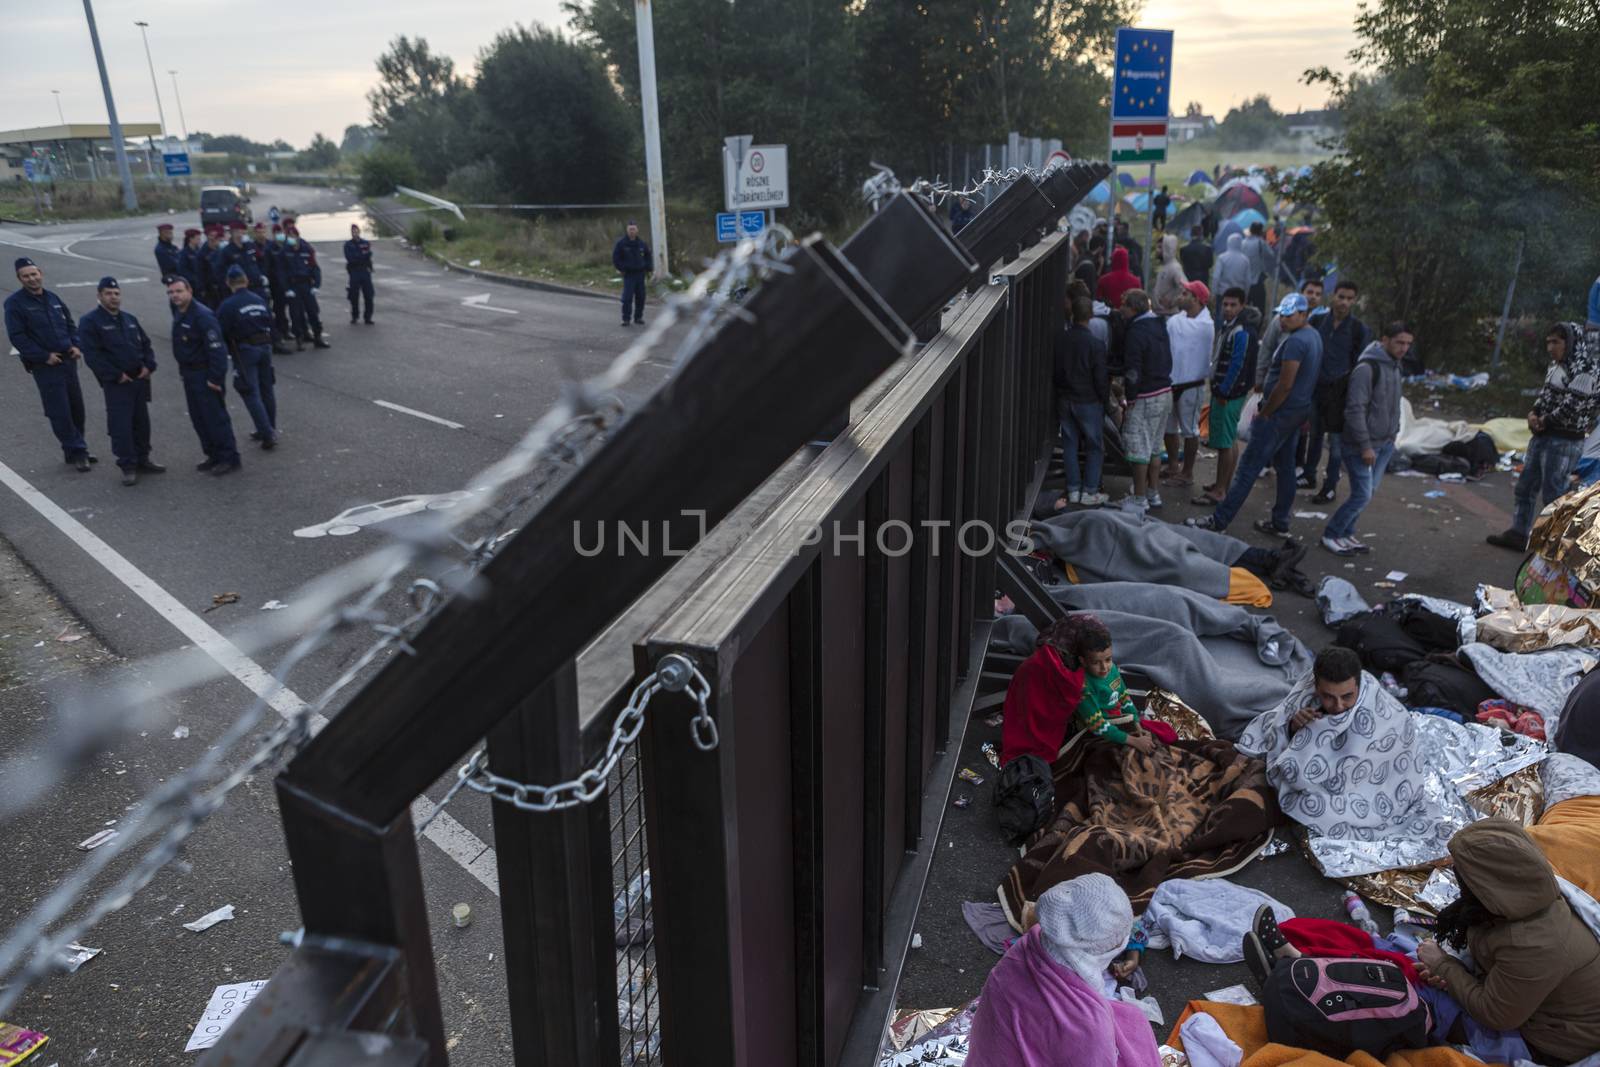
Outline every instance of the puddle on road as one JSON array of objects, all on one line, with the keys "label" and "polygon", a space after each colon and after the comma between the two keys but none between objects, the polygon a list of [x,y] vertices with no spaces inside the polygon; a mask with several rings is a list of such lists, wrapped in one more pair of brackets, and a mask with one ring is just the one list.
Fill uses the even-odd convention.
[{"label": "puddle on road", "polygon": [[[297,227],[302,237],[313,243],[342,242],[350,238],[349,229],[352,224],[360,225],[363,236],[370,239],[378,237],[373,220],[364,210],[350,209],[345,211],[301,214],[297,216]],[[257,217],[265,220],[267,217],[264,210],[258,210]]]}]

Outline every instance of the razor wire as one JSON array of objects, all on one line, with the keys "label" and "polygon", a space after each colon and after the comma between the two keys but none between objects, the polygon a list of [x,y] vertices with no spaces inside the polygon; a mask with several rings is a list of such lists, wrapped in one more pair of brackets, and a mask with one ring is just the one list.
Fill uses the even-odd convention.
[{"label": "razor wire", "polygon": [[881,202],[901,191],[920,198],[935,208],[952,198],[972,198],[990,186],[1007,186],[1024,177],[1042,181],[1057,169],[1069,164],[1057,160],[1041,170],[1026,165],[1003,168],[984,168],[980,177],[963,187],[957,187],[945,180],[918,178],[908,183],[901,183],[891,168],[875,162],[871,164],[877,172],[863,183],[862,196],[875,212]]},{"label": "razor wire", "polygon": [[[563,475],[578,466],[595,444],[620,423],[626,407],[616,394],[679,322],[690,323],[671,360],[674,370],[730,319],[754,320],[739,298],[752,286],[775,274],[791,273],[783,257],[794,236],[785,227],[773,225],[759,239],[742,241],[706,263],[684,292],[668,295],[645,332],[598,374],[583,380],[560,354],[556,359],[569,381],[557,403],[501,458],[468,483],[477,490],[450,509],[357,560],[309,582],[294,597],[298,606],[241,638],[243,649],[253,652],[295,638],[266,684],[202,757],[146,795],[108,841],[97,847],[0,941],[0,1018],[36,980],[63,969],[62,952],[108,915],[123,908],[183,851],[184,844],[238,786],[293,756],[320,725],[333,699],[385,653],[418,654],[410,642],[453,594],[471,596],[483,568],[518,530],[509,524]],[[23,783],[0,801],[0,824],[30,807],[83,761],[143,721],[129,711],[223,674],[216,665],[201,670],[186,662],[184,670],[151,672],[164,681],[156,685],[125,683],[98,690],[83,712],[68,717],[68,736],[0,764],[0,778]],[[378,636],[310,701],[301,700],[284,687],[296,668],[340,634],[364,626]],[[659,670],[638,687],[613,728],[613,738],[636,738],[649,696],[670,685]],[[70,923],[58,926],[112,863],[154,838],[132,866]],[[221,774],[225,760],[257,732],[269,707],[283,716],[228,774]],[[575,803],[594,800],[593,774],[601,780],[627,745],[612,744],[602,765],[583,774]],[[693,726],[696,744],[717,742],[702,694]],[[408,569],[443,563],[446,573],[403,581]],[[395,617],[382,605],[404,585],[406,612]],[[463,773],[422,827],[443,811],[469,778]],[[460,532],[469,521],[482,517],[488,531],[470,538]],[[700,673],[689,663],[683,685],[693,686]],[[177,667],[169,654],[146,662]],[[465,558],[448,560],[451,547]]]}]

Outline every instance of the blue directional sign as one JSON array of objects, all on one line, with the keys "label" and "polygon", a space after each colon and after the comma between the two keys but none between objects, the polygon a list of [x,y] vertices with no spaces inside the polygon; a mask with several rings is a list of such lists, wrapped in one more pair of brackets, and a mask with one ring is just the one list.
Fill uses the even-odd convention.
[{"label": "blue directional sign", "polygon": [[716,214],[716,221],[717,241],[724,243],[731,243],[739,240],[739,215],[730,211]]},{"label": "blue directional sign", "polygon": [[738,215],[738,227],[740,237],[745,238],[757,237],[766,229],[766,213],[762,211],[740,211]]},{"label": "blue directional sign", "polygon": [[1117,30],[1115,63],[1112,90],[1112,119],[1167,119],[1169,113],[1174,31],[1122,27]]},{"label": "blue directional sign", "polygon": [[32,158],[25,158],[23,162],[23,166],[25,178],[30,181],[34,180],[36,173],[34,161]]},{"label": "blue directional sign", "polygon": [[163,157],[166,175],[170,177],[187,176],[192,173],[188,152],[164,152]]},{"label": "blue directional sign", "polygon": [[281,218],[281,214],[277,206],[271,206],[268,213],[270,222],[274,225],[278,224]]}]

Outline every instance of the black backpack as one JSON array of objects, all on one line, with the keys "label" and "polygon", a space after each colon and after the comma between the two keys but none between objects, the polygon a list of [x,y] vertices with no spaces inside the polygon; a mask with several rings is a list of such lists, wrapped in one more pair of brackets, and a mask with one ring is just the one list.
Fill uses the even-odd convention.
[{"label": "black backpack", "polygon": [[1405,670],[1403,682],[1407,689],[1406,703],[1412,707],[1438,707],[1455,711],[1469,721],[1474,721],[1479,704],[1498,695],[1476,673],[1453,662],[1428,659],[1413,662]]},{"label": "black backpack", "polygon": [[1405,632],[1429,651],[1455,652],[1459,648],[1460,642],[1458,623],[1454,618],[1437,614],[1416,601],[1404,600],[1392,603],[1387,610],[1395,617]]},{"label": "black backpack", "polygon": [[997,778],[994,790],[994,804],[1001,829],[1010,843],[1021,843],[1050,821],[1055,816],[1055,795],[1050,766],[1038,756],[1023,755],[1006,764]]},{"label": "black backpack", "polygon": [[1453,441],[1445,445],[1442,450],[1443,455],[1465,459],[1470,465],[1469,475],[1479,477],[1496,466],[1499,459],[1499,452],[1492,437],[1483,431],[1479,431],[1471,438],[1464,441]]},{"label": "black backpack", "polygon": [[1380,1060],[1395,1050],[1427,1048],[1432,1021],[1428,1003],[1420,998],[1399,966],[1388,961],[1302,957],[1279,962],[1265,980],[1261,998],[1271,1042],[1312,1050],[1340,1060],[1358,1049]]},{"label": "black backpack", "polygon": [[1338,629],[1336,643],[1357,652],[1364,667],[1375,676],[1389,670],[1398,674],[1409,664],[1426,656],[1427,650],[1421,643],[1404,629],[1398,621],[1382,611],[1373,611],[1347,619]]}]

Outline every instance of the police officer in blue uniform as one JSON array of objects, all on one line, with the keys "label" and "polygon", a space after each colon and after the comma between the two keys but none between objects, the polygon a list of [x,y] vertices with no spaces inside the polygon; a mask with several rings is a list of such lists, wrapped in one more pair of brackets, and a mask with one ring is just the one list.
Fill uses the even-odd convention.
[{"label": "police officer in blue uniform", "polygon": [[120,286],[114,276],[101,278],[97,287],[98,307],[79,319],[78,332],[84,360],[101,384],[106,400],[108,430],[124,487],[136,485],[139,473],[162,474],[167,468],[151,460],[151,425],[148,411],[151,389],[150,379],[157,366],[150,338],[132,314],[121,310]]},{"label": "police officer in blue uniform", "polygon": [[251,439],[259,440],[262,450],[273,450],[279,438],[276,428],[275,373],[272,364],[271,337],[271,312],[264,300],[248,288],[245,272],[237,266],[230,269],[227,279],[231,292],[217,312],[226,343],[234,356],[235,387],[243,399],[256,427]]},{"label": "police officer in blue uniform", "polygon": [[373,311],[374,289],[372,280],[373,262],[370,242],[361,237],[359,224],[351,224],[351,237],[343,246],[349,280],[347,294],[350,305],[351,324],[355,324],[358,317],[358,297],[364,298],[365,306],[364,323],[373,325]]},{"label": "police officer in blue uniform", "polygon": [[283,343],[291,334],[288,312],[287,283],[284,279],[281,260],[287,237],[280,224],[274,222],[271,228],[271,237],[264,247],[264,272],[269,285],[270,304],[273,318],[273,334],[274,342],[272,348],[274,354],[287,354],[289,350]]},{"label": "police officer in blue uniform", "polygon": [[230,223],[228,241],[221,249],[221,260],[224,284],[224,299],[226,299],[227,291],[226,279],[229,272],[235,265],[245,272],[249,287],[260,294],[265,292],[265,280],[261,273],[252,250],[245,243],[246,228],[243,222],[237,221]]},{"label": "police officer in blue uniform", "polygon": [[268,302],[273,311],[271,346],[273,354],[287,354],[289,350],[282,343],[287,334],[286,323],[284,328],[280,329],[280,315],[278,307],[281,298],[277,286],[275,260],[276,251],[264,223],[257,221],[249,235],[245,238],[244,245],[254,258],[260,277],[259,285],[252,279],[251,289]]},{"label": "police officer in blue uniform", "polygon": [[206,242],[198,252],[202,268],[202,300],[211,309],[216,310],[227,293],[224,281],[226,265],[223,259],[223,228],[216,224],[206,227]]},{"label": "police officer in blue uniform", "polygon": [[614,268],[620,272],[623,278],[622,303],[622,326],[630,325],[630,318],[643,326],[645,322],[644,311],[646,292],[646,276],[653,268],[653,260],[650,246],[640,238],[637,223],[630,220],[626,228],[626,235],[618,240],[613,251]]},{"label": "police officer in blue uniform", "polygon": [[195,299],[187,279],[180,275],[171,275],[167,281],[167,293],[172,309],[172,344],[174,357],[183,384],[187,408],[205,457],[195,468],[219,476],[239,470],[241,463],[226,403],[225,391],[228,367],[228,353],[216,315]]},{"label": "police officer in blue uniform", "polygon": [[82,357],[75,322],[60,297],[44,288],[42,271],[30,258],[18,258],[13,266],[22,288],[8,296],[4,303],[4,320],[8,339],[38,389],[45,414],[63,450],[65,461],[85,473],[97,459],[89,454],[85,439],[85,409],[78,376],[78,364]]},{"label": "police officer in blue uniform", "polygon": [[322,282],[322,275],[313,246],[299,237],[297,229],[291,224],[285,226],[286,240],[280,255],[281,276],[286,284],[285,289],[297,351],[303,349],[305,342],[311,341],[316,348],[324,349],[332,347],[324,338],[316,293]]},{"label": "police officer in blue uniform", "polygon": [[164,278],[179,272],[181,250],[173,242],[173,225],[169,223],[158,224],[158,242],[154,249],[160,277]]},{"label": "police officer in blue uniform", "polygon": [[180,251],[176,273],[182,275],[190,284],[191,290],[197,300],[203,293],[202,281],[203,271],[200,253],[202,232],[195,228],[187,228],[184,233],[183,247]]}]

